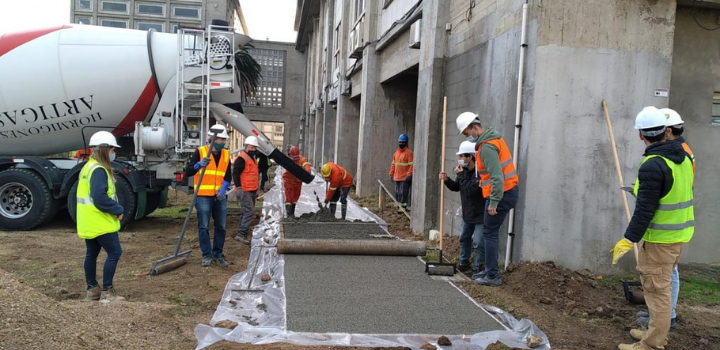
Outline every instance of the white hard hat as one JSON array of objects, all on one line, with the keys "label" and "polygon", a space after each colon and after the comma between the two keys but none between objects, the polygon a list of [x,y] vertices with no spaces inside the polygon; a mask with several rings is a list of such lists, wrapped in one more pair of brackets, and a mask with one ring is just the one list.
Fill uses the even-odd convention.
[{"label": "white hard hat", "polygon": [[100,146],[104,145],[120,148],[114,135],[107,131],[98,131],[90,137],[89,146],[92,147]]},{"label": "white hard hat", "polygon": [[[665,127],[668,117],[661,111],[655,107],[651,106],[644,108],[637,116],[635,122],[635,129],[641,130],[661,127]],[[643,132],[644,135],[649,136],[656,136],[664,132],[665,129],[653,132]]]},{"label": "white hard hat", "polygon": [[246,138],[244,144],[246,145],[259,146],[257,137],[253,136],[250,136]]},{"label": "white hard hat", "polygon": [[470,112],[463,112],[457,117],[456,121],[457,127],[460,133],[461,133],[472,123],[476,121],[479,123],[478,115],[474,113]]},{"label": "white hard hat", "polygon": [[224,125],[220,124],[216,124],[212,126],[208,132],[208,136],[214,136],[214,134],[211,130],[216,130],[218,131],[216,137],[225,139],[229,138],[226,127]]},{"label": "white hard hat", "polygon": [[456,155],[467,154],[474,154],[475,152],[475,143],[474,143],[470,141],[465,141],[460,144],[459,149],[459,150],[456,154]]},{"label": "white hard hat", "polygon": [[667,118],[666,122],[666,126],[671,126],[683,124],[684,122],[681,117],[675,110],[668,108],[664,108],[660,110],[665,114]]}]

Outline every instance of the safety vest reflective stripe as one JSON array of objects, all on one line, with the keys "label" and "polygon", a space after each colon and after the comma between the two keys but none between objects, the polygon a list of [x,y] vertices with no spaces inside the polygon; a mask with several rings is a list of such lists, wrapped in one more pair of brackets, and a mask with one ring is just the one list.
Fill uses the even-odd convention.
[{"label": "safety vest reflective stripe", "polygon": [[216,162],[215,154],[209,154],[210,150],[209,146],[203,146],[198,148],[200,159],[204,159],[210,156],[210,161],[204,170],[202,184],[198,183],[203,170],[199,170],[194,177],[194,187],[199,196],[215,196],[217,192],[221,188],[230,160],[230,155],[228,150],[224,149],[218,155],[220,159]]},{"label": "safety vest reflective stripe", "polygon": [[85,239],[92,239],[104,234],[116,232],[120,229],[120,222],[115,215],[109,214],[101,211],[94,205],[94,201],[91,197],[91,177],[95,170],[100,170],[105,172],[107,176],[107,183],[108,189],[106,193],[111,198],[117,200],[115,189],[115,185],[110,172],[94,159],[90,158],[81,171],[78,181],[78,186],[76,194],[77,210],[77,233],[80,238]]},{"label": "safety vest reflective stripe", "polygon": [[334,191],[335,190],[338,188],[330,187],[329,189]]},{"label": "safety vest reflective stripe", "polygon": [[217,176],[224,177],[224,176],[226,172],[225,170],[212,170],[206,169],[205,171],[205,175],[203,176]]},{"label": "safety vest reflective stripe", "polygon": [[403,163],[398,162],[394,162],[392,163],[396,165],[397,166],[408,166],[413,165],[413,162]]},{"label": "safety vest reflective stripe", "polygon": [[[504,175],[504,179],[506,180],[511,178],[516,175],[516,171],[513,171],[509,173]],[[490,185],[492,184],[492,180],[482,181],[481,187],[483,186]]]},{"label": "safety vest reflective stripe", "polygon": [[660,204],[658,210],[662,210],[666,211],[682,209],[688,208],[693,206],[694,204],[694,200],[690,200],[685,202],[674,204]]},{"label": "safety vest reflective stripe", "polygon": [[307,162],[303,162],[305,163],[302,163],[301,167],[305,167],[303,166],[310,164]]},{"label": "safety vest reflective stripe", "polygon": [[[513,162],[512,158],[510,158],[510,159],[502,163],[501,164],[501,168],[503,168],[509,165]],[[486,170],[479,171],[478,174],[488,174],[489,172],[485,169]],[[506,178],[507,180],[507,175]],[[514,175],[514,172],[513,173]]]},{"label": "safety vest reflective stripe", "polygon": [[343,175],[343,179],[344,181],[347,177],[347,171],[344,171]]},{"label": "safety vest reflective stripe", "polygon": [[650,223],[648,227],[648,228],[652,229],[661,230],[676,231],[683,230],[687,228],[694,227],[694,220],[692,220],[684,223],[676,224],[666,224]]}]

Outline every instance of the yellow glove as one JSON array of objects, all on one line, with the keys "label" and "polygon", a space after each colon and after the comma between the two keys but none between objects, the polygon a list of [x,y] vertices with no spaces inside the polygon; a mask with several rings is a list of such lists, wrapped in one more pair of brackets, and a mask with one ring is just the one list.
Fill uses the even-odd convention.
[{"label": "yellow glove", "polygon": [[633,247],[633,243],[625,238],[624,238],[617,242],[615,246],[611,251],[613,254],[612,264],[614,265],[617,264],[618,260],[629,251]]}]

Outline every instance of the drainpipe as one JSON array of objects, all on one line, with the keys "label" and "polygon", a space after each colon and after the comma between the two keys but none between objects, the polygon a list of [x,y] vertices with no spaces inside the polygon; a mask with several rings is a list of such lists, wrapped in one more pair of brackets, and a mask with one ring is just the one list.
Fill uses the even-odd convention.
[{"label": "drainpipe", "polygon": [[[519,67],[516,102],[516,110],[515,129],[513,147],[513,158],[516,170],[519,170],[518,163],[519,143],[520,137],[522,109],[522,93],[524,69],[524,64],[527,47],[526,38],[527,40],[527,22],[528,0],[523,4],[522,13],[521,36],[521,42]],[[514,236],[514,227],[515,211],[513,208],[509,214],[509,225],[504,267],[506,270],[510,263]]]}]

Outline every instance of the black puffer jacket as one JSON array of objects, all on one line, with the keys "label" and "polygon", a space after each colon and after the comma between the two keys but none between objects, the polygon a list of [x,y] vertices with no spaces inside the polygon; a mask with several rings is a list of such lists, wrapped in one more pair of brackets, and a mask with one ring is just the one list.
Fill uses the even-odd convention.
[{"label": "black puffer jacket", "polygon": [[[648,160],[640,166],[638,173],[638,180],[640,185],[638,191],[635,209],[631,220],[625,232],[624,237],[633,242],[639,242],[644,235],[659,206],[660,199],[668,194],[672,187],[674,182],[671,170],[662,158],[655,157]],[[677,164],[681,164],[688,155],[687,154],[680,143],[672,141],[652,144],[646,148],[644,156],[657,155],[664,157]]]},{"label": "black puffer jacket", "polygon": [[482,224],[484,221],[484,215],[485,199],[483,198],[482,191],[479,185],[479,179],[476,175],[474,170],[471,171],[465,168],[463,171],[457,174],[457,180],[452,180],[449,176],[445,182],[446,187],[453,192],[460,192],[463,215],[463,219],[466,223],[477,224]]}]

